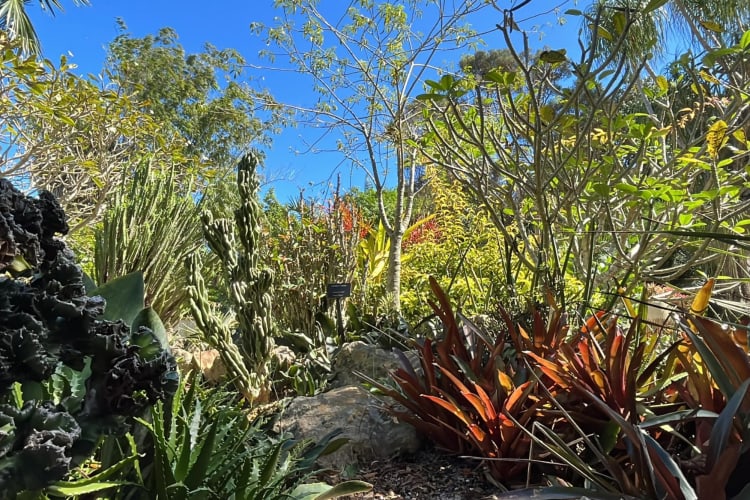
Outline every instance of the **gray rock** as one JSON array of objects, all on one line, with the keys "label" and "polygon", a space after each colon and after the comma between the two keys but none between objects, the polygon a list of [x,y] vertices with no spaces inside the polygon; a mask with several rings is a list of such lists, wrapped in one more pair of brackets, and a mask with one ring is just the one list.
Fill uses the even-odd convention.
[{"label": "gray rock", "polygon": [[275,432],[289,432],[296,438],[317,441],[337,428],[342,430],[341,436],[350,441],[333,454],[320,458],[319,466],[340,470],[348,465],[356,463],[369,463],[374,460],[387,458],[403,453],[415,452],[420,446],[420,441],[414,428],[407,424],[398,422],[383,410],[383,403],[360,387],[349,386],[339,388],[311,397],[298,397],[292,400],[276,421],[274,428]]},{"label": "gray rock", "polygon": [[[379,381],[389,380],[389,372],[400,367],[399,357],[393,352],[385,350],[377,346],[359,341],[344,344],[333,361],[332,370],[334,375],[331,381],[331,387],[341,387],[351,385],[358,385],[363,382],[354,372],[359,372]],[[419,364],[415,353],[407,352],[406,356],[416,368]]]}]

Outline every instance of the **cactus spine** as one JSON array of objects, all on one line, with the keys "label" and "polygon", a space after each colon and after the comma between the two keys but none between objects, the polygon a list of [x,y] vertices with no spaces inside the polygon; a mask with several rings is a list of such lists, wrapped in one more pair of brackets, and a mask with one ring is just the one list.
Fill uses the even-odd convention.
[{"label": "cactus spine", "polygon": [[259,184],[256,174],[257,160],[251,156],[244,156],[238,166],[238,185],[241,205],[234,211],[236,232],[228,219],[215,219],[206,211],[202,216],[204,235],[210,249],[217,256],[223,267],[223,275],[229,291],[230,305],[235,313],[240,341],[239,347],[232,341],[232,333],[228,325],[219,318],[209,300],[201,274],[201,264],[198,255],[191,256],[188,261],[190,280],[189,291],[192,314],[207,343],[217,350],[236,386],[250,402],[266,403],[270,392],[271,377],[269,371],[271,354],[274,346],[273,335],[271,286],[273,282],[273,272],[261,266],[259,243],[261,231],[262,208],[257,196]]}]

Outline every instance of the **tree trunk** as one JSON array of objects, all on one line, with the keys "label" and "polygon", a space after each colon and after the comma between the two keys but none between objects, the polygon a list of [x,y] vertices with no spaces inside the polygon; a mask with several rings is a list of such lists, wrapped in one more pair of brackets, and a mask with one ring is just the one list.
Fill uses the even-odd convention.
[{"label": "tree trunk", "polygon": [[390,246],[388,262],[388,270],[386,278],[386,291],[391,298],[391,304],[393,312],[400,313],[400,294],[401,272],[401,250],[404,232],[401,228],[401,224],[395,224],[394,230],[390,236]]}]

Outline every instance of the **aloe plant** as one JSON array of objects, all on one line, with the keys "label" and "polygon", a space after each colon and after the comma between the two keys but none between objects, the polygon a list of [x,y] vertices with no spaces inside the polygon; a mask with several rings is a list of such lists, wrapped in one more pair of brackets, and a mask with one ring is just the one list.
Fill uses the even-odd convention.
[{"label": "aloe plant", "polygon": [[205,389],[193,375],[179,388],[169,407],[161,404],[154,407],[150,420],[141,419],[140,423],[148,430],[153,440],[152,462],[142,458],[143,486],[130,490],[129,497],[134,499],[148,491],[165,500],[174,500],[190,498],[230,498],[254,500],[285,498],[312,500],[330,498],[369,490],[371,486],[360,481],[345,482],[333,487],[323,483],[307,483],[314,468],[314,463],[320,456],[333,452],[346,442],[335,431],[324,437],[315,445],[295,441],[286,437],[270,438],[260,422],[250,422],[242,405],[232,401],[232,395],[220,389]]}]

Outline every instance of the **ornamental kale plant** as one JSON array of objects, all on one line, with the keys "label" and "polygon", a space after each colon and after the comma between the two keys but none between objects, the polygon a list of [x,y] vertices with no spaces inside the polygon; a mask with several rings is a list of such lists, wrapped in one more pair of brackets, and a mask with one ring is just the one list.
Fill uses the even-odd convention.
[{"label": "ornamental kale plant", "polygon": [[158,401],[168,399],[177,387],[176,366],[173,357],[147,327],[141,327],[132,332],[122,321],[112,322],[101,319],[106,303],[102,297],[88,297],[85,292],[82,272],[75,262],[73,254],[56,235],[66,233],[68,229],[62,209],[50,193],[42,191],[37,199],[26,196],[4,179],[0,179],[0,490],[8,498],[23,490],[39,490],[59,480],[90,455],[103,435],[123,433],[129,429],[129,417],[136,416]]}]

